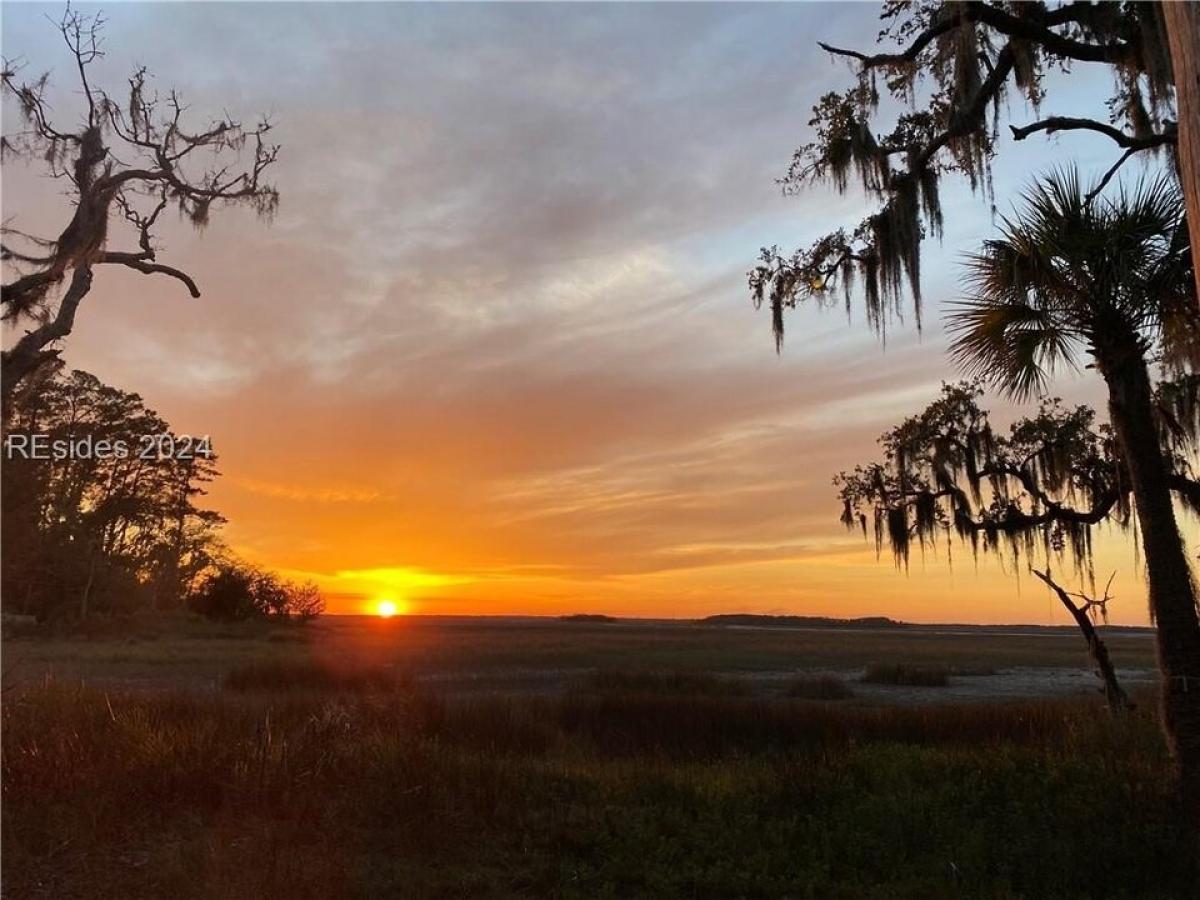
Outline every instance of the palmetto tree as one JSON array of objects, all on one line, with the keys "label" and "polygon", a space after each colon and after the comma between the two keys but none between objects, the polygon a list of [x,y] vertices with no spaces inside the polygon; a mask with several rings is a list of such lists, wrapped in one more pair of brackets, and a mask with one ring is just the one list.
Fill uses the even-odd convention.
[{"label": "palmetto tree", "polygon": [[[1042,179],[1026,193],[1024,210],[1015,218],[1002,220],[1001,234],[968,259],[968,298],[954,305],[947,318],[956,359],[968,371],[1017,396],[1038,392],[1057,364],[1073,364],[1086,356],[1107,385],[1110,421],[1126,464],[1142,540],[1163,680],[1163,723],[1178,766],[1185,802],[1200,819],[1200,630],[1196,589],[1172,504],[1170,461],[1165,452],[1164,418],[1157,413],[1149,367],[1156,364],[1178,372],[1200,371],[1200,318],[1182,201],[1175,183],[1165,177],[1118,190],[1111,198],[1084,191],[1075,172],[1057,172]],[[1195,410],[1182,420],[1195,441]]]}]

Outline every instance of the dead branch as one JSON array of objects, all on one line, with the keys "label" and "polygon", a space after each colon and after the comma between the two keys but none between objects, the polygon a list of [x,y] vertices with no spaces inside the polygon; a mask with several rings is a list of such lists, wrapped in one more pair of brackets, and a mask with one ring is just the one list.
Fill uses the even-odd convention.
[{"label": "dead branch", "polygon": [[1177,141],[1177,129],[1172,123],[1161,133],[1140,137],[1127,134],[1112,125],[1091,119],[1059,116],[1052,116],[1025,126],[1009,126],[1014,140],[1021,141],[1033,133],[1041,131],[1051,134],[1059,131],[1078,130],[1088,130],[1107,136],[1120,147],[1137,151],[1156,148],[1167,145],[1174,145]]},{"label": "dead branch", "polygon": [[[1054,581],[1049,572],[1032,569],[1033,574],[1053,590],[1063,605],[1070,613],[1087,641],[1089,657],[1095,665],[1104,686],[1104,691],[1110,710],[1115,713],[1124,712],[1132,707],[1127,695],[1121,687],[1107,650],[1095,627],[1094,616],[1098,615],[1107,620],[1107,605],[1111,600],[1110,590],[1115,573],[1109,578],[1103,597],[1097,600],[1081,592],[1073,593],[1067,591]],[[1083,600],[1083,605],[1076,604],[1072,597]]]},{"label": "dead branch", "polygon": [[[265,179],[281,148],[269,140],[272,126],[267,118],[248,128],[226,114],[195,129],[187,124],[188,107],[174,90],[162,97],[148,89],[146,69],[138,68],[128,80],[128,102],[120,102],[92,80],[92,65],[102,57],[102,17],[86,15],[68,7],[57,26],[72,55],[84,108],[79,126],[68,128],[55,124],[46,95],[48,76],[31,81],[20,81],[17,67],[5,61],[0,86],[17,99],[26,128],[4,140],[4,149],[44,161],[53,176],[68,178],[73,186],[73,213],[60,234],[53,238],[27,234],[6,225],[0,255],[19,272],[0,288],[4,320],[35,318],[43,323],[25,334],[3,357],[5,407],[19,381],[43,362],[58,355],[50,346],[70,334],[77,306],[92,283],[92,267],[101,264],[121,265],[147,275],[169,276],[183,283],[193,298],[201,294],[191,274],[157,260],[154,231],[163,209],[172,204],[197,227],[204,227],[214,206],[244,203],[269,218],[278,205],[278,191]],[[136,234],[137,251],[107,250],[109,223],[115,210]],[[69,285],[55,307],[51,293],[64,283]]]}]

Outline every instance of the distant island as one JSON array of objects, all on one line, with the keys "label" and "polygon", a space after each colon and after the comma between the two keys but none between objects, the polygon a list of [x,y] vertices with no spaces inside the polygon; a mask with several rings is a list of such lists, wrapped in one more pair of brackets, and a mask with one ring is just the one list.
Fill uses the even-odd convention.
[{"label": "distant island", "polygon": [[579,623],[614,623],[618,621],[617,617],[601,614],[581,614],[572,614],[562,615],[558,617],[560,621]]},{"label": "distant island", "polygon": [[906,623],[881,616],[876,616],[848,619],[818,616],[739,614],[717,614],[698,620],[698,624],[740,627],[811,628],[861,628],[865,629],[906,627]]}]

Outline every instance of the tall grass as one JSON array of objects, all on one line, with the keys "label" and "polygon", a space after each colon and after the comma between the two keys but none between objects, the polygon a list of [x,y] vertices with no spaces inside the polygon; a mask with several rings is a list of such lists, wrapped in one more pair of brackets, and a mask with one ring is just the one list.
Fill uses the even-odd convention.
[{"label": "tall grass", "polygon": [[442,699],[410,681],[384,689],[313,690],[300,684],[208,694],[113,693],[49,684],[7,697],[3,710],[3,877],[6,897],[302,897],[455,896],[1166,897],[1191,895],[1197,877],[1170,793],[1166,759],[1148,705],[1126,721],[1112,720],[1092,700],[890,709],[663,689],[638,675],[623,685],[609,675],[557,697]]},{"label": "tall grass", "polygon": [[693,697],[732,696],[744,696],[750,693],[748,686],[742,681],[705,672],[642,670],[623,670],[601,669],[592,673],[582,681],[581,687],[586,691],[608,693],[666,695],[681,695]]},{"label": "tall grass", "polygon": [[227,673],[223,681],[224,688],[235,691],[332,691],[336,692],[395,689],[408,681],[393,670],[380,666],[340,662],[329,659],[307,658],[306,659],[257,661],[236,668]]},{"label": "tall grass", "polygon": [[900,664],[872,664],[866,668],[862,677],[864,683],[901,686],[932,687],[943,687],[949,685],[950,671],[946,667]]},{"label": "tall grass", "polygon": [[814,677],[800,677],[792,680],[788,685],[786,690],[787,696],[796,699],[823,700],[841,700],[848,699],[854,696],[854,691],[842,678],[827,675]]}]

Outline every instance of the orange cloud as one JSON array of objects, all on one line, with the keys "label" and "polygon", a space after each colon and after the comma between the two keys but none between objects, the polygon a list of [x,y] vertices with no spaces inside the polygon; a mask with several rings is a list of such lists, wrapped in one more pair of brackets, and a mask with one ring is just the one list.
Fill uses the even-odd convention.
[{"label": "orange cloud", "polygon": [[[846,81],[820,54],[782,59],[744,53],[765,32],[787,47],[822,38],[849,46],[876,29],[875,10],[859,5],[553,7],[554,42],[522,7],[373,4],[347,15],[335,5],[147,5],[112,9],[105,66],[145,63],[197,109],[275,110],[282,206],[270,228],[242,210],[216,210],[205,232],[165,220],[160,259],[194,274],[204,295],[194,302],[160,281],[122,270],[101,272],[65,347],[68,362],[141,394],[180,431],[212,435],[222,473],[206,500],[228,517],[227,540],[253,560],[323,584],[336,611],[360,612],[364,599],[392,593],[424,613],[555,613],[583,609],[653,617],[748,611],[890,616],[925,621],[1062,621],[1054,600],[1011,567],[943,547],[903,573],[839,523],[831,476],[877,454],[876,435],[932,398],[941,379],[955,377],[938,325],[941,306],[956,296],[959,258],[994,229],[987,206],[947,181],[945,245],[924,248],[925,332],[895,323],[885,349],[861,321],[818,309],[795,310],[783,354],[775,355],[767,317],[750,304],[744,276],[760,245],[802,246],[833,224],[860,221],[869,210],[860,196],[824,191],[783,199],[774,182],[799,142],[812,100]],[[57,189],[34,169],[3,166],[5,208],[27,230],[58,233],[64,212]],[[1145,622],[1145,593],[1129,535],[1098,540],[1096,571],[1118,570],[1116,620]],[[5,54],[52,65],[62,50],[35,7],[5,7]],[[1001,198],[1057,152],[1031,140],[998,159],[994,187]],[[1054,388],[1070,401],[1104,405],[1095,379],[1087,374],[1059,379]],[[1065,89],[1095,94],[1081,69]],[[1001,419],[1022,410],[996,400]]]}]

